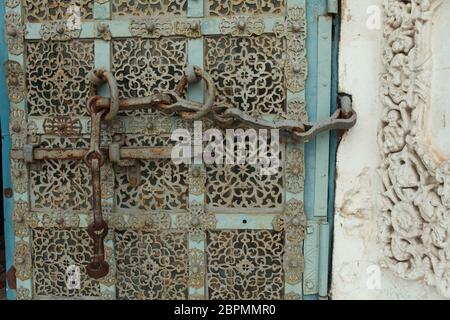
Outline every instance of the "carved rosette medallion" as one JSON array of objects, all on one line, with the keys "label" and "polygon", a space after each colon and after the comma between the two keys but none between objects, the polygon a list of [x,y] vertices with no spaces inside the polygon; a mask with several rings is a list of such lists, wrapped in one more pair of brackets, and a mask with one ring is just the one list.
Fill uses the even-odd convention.
[{"label": "carved rosette medallion", "polygon": [[219,31],[223,34],[227,35],[229,34],[233,36],[245,36],[260,35],[264,33],[264,22],[262,18],[256,17],[237,16],[237,17],[228,18],[224,18],[221,22],[219,26]]},{"label": "carved rosette medallion", "polygon": [[10,11],[5,14],[5,34],[9,52],[14,55],[19,55],[23,53],[24,49],[24,41],[26,32],[26,28],[23,22],[21,15],[12,11]]},{"label": "carved rosette medallion", "polygon": [[9,96],[9,99],[11,102],[18,103],[24,100],[26,88],[25,87],[25,76],[21,66],[18,62],[9,60],[5,64],[5,69],[7,77],[7,84]]},{"label": "carved rosette medallion", "polygon": [[280,232],[285,230],[287,240],[293,243],[300,243],[304,239],[305,233],[306,224],[307,220],[304,211],[303,202],[295,199],[291,199],[286,203],[284,213],[274,218],[273,223],[274,230]]},{"label": "carved rosette medallion", "polygon": [[304,155],[303,150],[298,148],[294,148],[287,151],[286,170],[286,185],[287,191],[294,193],[301,193],[304,189],[305,172]]},{"label": "carved rosette medallion", "polygon": [[58,21],[56,22],[44,23],[41,28],[40,33],[41,36],[44,41],[67,41],[73,39],[79,38],[81,32],[81,28],[73,28],[65,21]]},{"label": "carved rosette medallion", "polygon": [[385,45],[383,53],[385,72],[382,78],[382,87],[384,110],[379,135],[379,142],[383,158],[380,170],[383,184],[379,233],[383,247],[381,265],[390,269],[404,279],[425,281],[428,285],[433,286],[445,297],[450,298],[450,239],[449,235],[450,215],[450,161],[439,160],[434,156],[424,135],[423,120],[425,115],[430,109],[430,78],[432,66],[430,36],[433,13],[442,1],[390,0],[385,7],[385,26],[384,31]]},{"label": "carved rosette medallion", "polygon": [[16,269],[16,278],[22,281],[25,281],[31,278],[32,271],[31,260],[31,254],[30,247],[28,243],[24,241],[18,241],[15,245],[14,261],[14,265]]},{"label": "carved rosette medallion", "polygon": [[201,288],[204,286],[206,270],[206,263],[205,252],[201,250],[197,249],[191,249],[189,252],[189,286],[193,288]]},{"label": "carved rosette medallion", "polygon": [[166,20],[155,18],[150,19],[135,19],[130,22],[129,29],[130,32],[133,37],[147,38],[151,38],[155,39],[163,36],[167,36],[173,33],[173,26],[171,22]]},{"label": "carved rosette medallion", "polygon": [[17,108],[12,108],[10,114],[10,123],[11,143],[13,149],[18,149],[22,148],[26,144],[27,134],[27,128],[26,115],[24,110]]}]

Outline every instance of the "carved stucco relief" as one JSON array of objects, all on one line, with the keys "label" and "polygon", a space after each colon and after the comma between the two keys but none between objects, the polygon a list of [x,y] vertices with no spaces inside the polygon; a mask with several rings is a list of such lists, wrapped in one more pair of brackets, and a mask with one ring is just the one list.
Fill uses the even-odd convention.
[{"label": "carved stucco relief", "polygon": [[384,34],[385,42],[383,57],[385,72],[382,78],[382,99],[384,106],[384,112],[379,132],[379,143],[383,158],[380,172],[382,176],[383,186],[381,205],[382,212],[379,227],[379,233],[383,248],[381,265],[392,270],[403,279],[422,281],[437,288],[438,292],[450,299],[450,241],[449,237],[450,219],[450,160],[440,158],[433,154],[431,143],[427,140],[424,128],[425,116],[430,108],[430,75],[432,71],[432,56],[430,50],[431,21],[436,8],[443,2],[439,0],[389,0],[386,5]]}]

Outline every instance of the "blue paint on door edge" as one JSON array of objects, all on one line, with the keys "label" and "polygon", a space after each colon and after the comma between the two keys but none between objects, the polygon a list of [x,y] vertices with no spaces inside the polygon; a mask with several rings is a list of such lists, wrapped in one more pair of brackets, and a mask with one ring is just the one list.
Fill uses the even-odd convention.
[{"label": "blue paint on door edge", "polygon": [[[10,171],[10,156],[11,144],[9,132],[9,119],[10,107],[6,85],[5,70],[5,63],[8,59],[8,51],[6,42],[4,38],[4,28],[5,2],[1,0],[0,5],[0,118],[2,145],[2,166],[3,188],[12,188],[12,183]],[[5,237],[6,270],[9,270],[13,266],[14,244],[15,236],[12,221],[13,197],[9,198],[5,197],[3,190],[1,190],[3,198],[4,221]],[[7,300],[14,300],[16,297],[16,292],[7,286]]]}]

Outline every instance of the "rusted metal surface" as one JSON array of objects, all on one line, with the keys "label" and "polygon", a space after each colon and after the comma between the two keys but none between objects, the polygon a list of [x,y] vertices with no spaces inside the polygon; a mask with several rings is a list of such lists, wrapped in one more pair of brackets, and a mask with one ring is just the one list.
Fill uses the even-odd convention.
[{"label": "rusted metal surface", "polygon": [[[166,147],[120,147],[119,151],[120,153],[120,159],[131,160],[135,159],[138,160],[167,159],[171,158],[172,147],[168,146]],[[78,160],[83,159],[90,149],[51,149],[37,148],[33,150],[33,160]],[[14,160],[24,160],[24,154],[23,150],[12,150],[11,157]],[[100,150],[105,153],[109,152],[107,147],[100,147]]]}]

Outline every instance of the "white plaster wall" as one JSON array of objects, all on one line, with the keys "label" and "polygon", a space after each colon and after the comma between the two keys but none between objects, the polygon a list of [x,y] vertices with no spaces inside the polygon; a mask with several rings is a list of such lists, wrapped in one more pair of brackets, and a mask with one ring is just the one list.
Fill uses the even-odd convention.
[{"label": "white plaster wall", "polygon": [[377,171],[380,160],[377,141],[377,131],[383,107],[379,99],[380,85],[380,78],[383,72],[381,60],[383,44],[382,20],[379,29],[369,29],[366,23],[370,13],[379,12],[382,17],[383,12],[382,8],[383,0],[342,0],[342,25],[339,63],[339,90],[353,95],[354,106],[359,116],[357,126],[345,135],[339,147],[337,162],[336,208],[335,217],[333,263],[331,299],[441,299],[436,290],[419,282],[402,280],[388,270],[379,268],[380,247],[377,241],[377,220],[378,216],[377,199],[382,186]]}]

